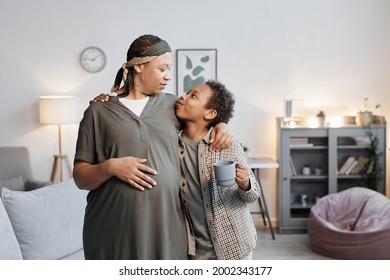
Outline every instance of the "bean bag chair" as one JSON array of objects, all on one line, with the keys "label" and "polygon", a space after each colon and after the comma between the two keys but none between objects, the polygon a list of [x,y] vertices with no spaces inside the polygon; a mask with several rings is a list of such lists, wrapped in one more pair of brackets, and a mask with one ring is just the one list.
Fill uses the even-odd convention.
[{"label": "bean bag chair", "polygon": [[366,260],[371,259],[390,259],[390,199],[380,193],[374,191],[366,188],[358,187],[353,187],[341,192],[327,195],[319,200],[311,209],[308,224],[308,232],[309,244],[312,250],[322,255],[337,259],[351,259],[355,260],[360,259]]}]

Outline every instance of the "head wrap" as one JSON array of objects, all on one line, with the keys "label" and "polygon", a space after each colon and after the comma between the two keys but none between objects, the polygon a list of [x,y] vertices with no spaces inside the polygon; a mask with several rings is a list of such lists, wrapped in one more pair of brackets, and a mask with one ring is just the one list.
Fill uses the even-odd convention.
[{"label": "head wrap", "polygon": [[[134,57],[125,63],[122,64],[123,75],[122,79],[124,83],[127,80],[128,76],[128,72],[130,68],[135,66],[136,65],[142,64],[146,63],[163,54],[167,52],[172,52],[172,51],[168,43],[164,40],[161,41],[153,45],[141,53],[139,57]],[[111,92],[118,90],[119,86],[114,85],[111,90]]]}]

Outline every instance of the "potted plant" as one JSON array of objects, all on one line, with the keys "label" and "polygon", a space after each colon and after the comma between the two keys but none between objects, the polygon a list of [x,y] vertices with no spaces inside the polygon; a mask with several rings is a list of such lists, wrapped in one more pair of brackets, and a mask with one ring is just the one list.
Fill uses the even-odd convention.
[{"label": "potted plant", "polygon": [[314,173],[317,177],[318,176],[322,175],[322,170],[321,166],[317,166],[316,168],[315,166]]},{"label": "potted plant", "polygon": [[383,155],[383,154],[379,152],[378,145],[378,138],[370,131],[368,131],[367,134],[369,136],[370,142],[370,146],[369,159],[367,163],[366,162],[364,178],[367,187],[373,190],[377,191],[377,189],[378,185],[383,178],[383,172],[382,168],[378,165],[378,161],[379,157]]},{"label": "potted plant", "polygon": [[[357,125],[362,126],[368,126],[372,124],[373,122],[373,118],[374,116],[370,105],[368,101],[368,97],[364,98],[364,109],[359,111],[356,116],[355,121]],[[376,104],[375,109],[377,109],[381,107],[380,103]]]},{"label": "potted plant", "polygon": [[320,127],[323,127],[325,124],[325,115],[324,110],[323,112],[322,110],[318,112],[316,116],[317,116],[318,120],[318,123]]}]

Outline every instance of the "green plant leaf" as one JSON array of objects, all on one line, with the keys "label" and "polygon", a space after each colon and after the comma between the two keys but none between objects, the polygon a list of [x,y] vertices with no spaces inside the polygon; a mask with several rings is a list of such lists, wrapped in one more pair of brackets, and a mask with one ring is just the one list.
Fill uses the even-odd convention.
[{"label": "green plant leaf", "polygon": [[194,70],[193,68],[192,74],[195,76],[199,75],[199,74],[206,69],[202,68],[204,67],[198,66],[197,67],[196,66]]},{"label": "green plant leaf", "polygon": [[379,152],[379,140],[377,136],[373,134],[372,130],[368,130],[367,135],[369,136],[370,142],[369,160],[365,167],[365,171],[364,178],[366,184],[368,188],[372,189],[377,191],[380,184],[384,176],[383,175],[383,171],[381,167],[378,163],[379,157],[383,155]]}]

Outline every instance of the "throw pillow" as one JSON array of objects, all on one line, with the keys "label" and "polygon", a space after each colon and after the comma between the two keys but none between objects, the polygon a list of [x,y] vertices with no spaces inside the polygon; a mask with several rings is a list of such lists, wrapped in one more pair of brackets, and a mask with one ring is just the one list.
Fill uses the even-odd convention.
[{"label": "throw pillow", "polygon": [[22,256],[18,242],[15,235],[10,221],[3,204],[1,200],[0,201],[0,256],[0,260],[21,260]]},{"label": "throw pillow", "polygon": [[28,192],[16,192],[3,188],[3,201],[18,240],[22,253],[24,259],[59,259],[69,255],[79,250],[83,247],[82,242],[82,232],[86,201],[86,196],[88,192],[78,189],[73,180],[69,179],[67,181]]}]

